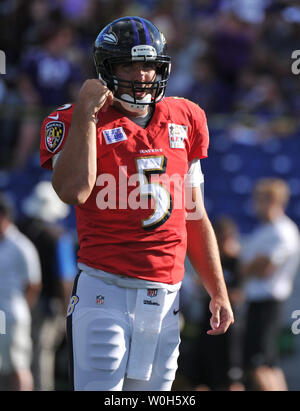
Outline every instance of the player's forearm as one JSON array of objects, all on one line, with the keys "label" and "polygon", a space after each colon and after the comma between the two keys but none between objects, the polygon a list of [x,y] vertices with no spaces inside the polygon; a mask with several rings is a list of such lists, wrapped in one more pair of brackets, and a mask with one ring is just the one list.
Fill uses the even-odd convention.
[{"label": "player's forearm", "polygon": [[205,214],[201,220],[187,221],[187,233],[188,237],[187,250],[190,260],[194,268],[199,275],[202,281],[204,286],[211,297],[227,297],[227,291],[224,279],[219,253],[218,247],[214,232],[210,222],[206,214]]},{"label": "player's forearm", "polygon": [[52,181],[54,188],[61,200],[69,204],[75,205],[84,203],[89,196],[95,184],[97,168],[96,159],[96,127],[95,118],[92,112],[88,112],[82,108],[79,103],[74,110],[72,121],[67,141],[55,165]]}]

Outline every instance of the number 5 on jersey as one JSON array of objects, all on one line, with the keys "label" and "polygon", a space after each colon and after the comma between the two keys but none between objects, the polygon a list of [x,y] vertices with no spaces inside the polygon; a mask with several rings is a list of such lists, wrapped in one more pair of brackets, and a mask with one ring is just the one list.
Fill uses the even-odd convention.
[{"label": "number 5 on jersey", "polygon": [[149,183],[149,176],[152,174],[161,174],[166,172],[167,158],[164,156],[149,156],[143,157],[136,158],[136,167],[138,172],[140,192],[142,196],[152,196],[155,203],[155,207],[151,216],[142,220],[142,227],[145,229],[153,229],[165,223],[171,215],[172,209],[172,198],[170,193],[159,183]]}]

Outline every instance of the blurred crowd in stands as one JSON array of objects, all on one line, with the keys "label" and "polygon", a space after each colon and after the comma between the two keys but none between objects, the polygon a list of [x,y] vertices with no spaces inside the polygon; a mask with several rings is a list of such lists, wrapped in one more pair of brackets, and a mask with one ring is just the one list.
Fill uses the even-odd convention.
[{"label": "blurred crowd in stands", "polygon": [[[6,73],[0,76],[0,189],[15,202],[17,224],[39,249],[42,262],[42,293],[33,320],[36,325],[33,371],[36,389],[66,389],[66,352],[61,322],[66,303],[66,294],[70,288],[76,269],[70,249],[69,227],[74,228],[73,213],[69,214],[70,221],[65,225],[64,214],[46,223],[37,211],[27,215],[20,200],[26,199],[36,184],[51,177],[39,167],[40,130],[42,119],[57,107],[74,101],[84,79],[96,77],[92,55],[94,41],[101,28],[114,19],[128,15],[142,16],[156,24],[165,35],[172,60],[172,70],[166,95],[185,97],[199,104],[206,112],[211,135],[211,155],[205,167],[207,208],[213,220],[218,214],[229,214],[236,222],[225,220],[225,228],[235,235],[249,219],[249,195],[259,172],[271,175],[276,168],[280,177],[288,179],[291,190],[291,204],[300,223],[300,184],[289,153],[282,156],[280,143],[293,139],[291,153],[300,154],[300,76],[292,73],[292,52],[300,48],[300,6],[298,0],[2,0],[0,4],[0,48],[6,55]],[[207,383],[211,376],[198,376],[194,382],[194,374],[184,368],[185,353],[189,354],[189,331],[186,326],[181,367],[176,387],[180,389]],[[47,278],[55,278],[55,274],[61,277],[60,289],[47,296]],[[266,171],[267,162],[260,152],[252,152],[253,147],[262,147],[267,156],[274,155],[270,160],[275,168]],[[240,304],[239,283],[235,278],[233,300]],[[224,381],[211,382],[211,389],[224,389]],[[232,144],[246,145],[246,152],[231,150]],[[47,250],[51,250],[54,268],[47,266]],[[187,387],[180,377],[184,375],[192,379]],[[188,312],[185,326],[193,322]],[[233,188],[232,197],[226,196],[231,184]],[[236,351],[231,345],[226,358]],[[241,375],[236,375],[231,381],[240,381]],[[234,366],[235,374],[240,372],[239,366]],[[57,311],[57,297],[59,293],[60,303]],[[64,222],[57,227],[57,218]],[[234,192],[241,202],[235,202]],[[220,378],[226,372],[219,369]],[[245,158],[251,161],[247,164],[242,163]],[[68,254],[67,262],[61,256]],[[193,283],[190,289],[196,291]],[[225,342],[219,342],[224,349]]]}]

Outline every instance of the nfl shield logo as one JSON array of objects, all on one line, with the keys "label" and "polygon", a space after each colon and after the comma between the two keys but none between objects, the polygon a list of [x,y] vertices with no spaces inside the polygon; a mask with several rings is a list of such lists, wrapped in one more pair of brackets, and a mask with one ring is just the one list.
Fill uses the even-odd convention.
[{"label": "nfl shield logo", "polygon": [[99,304],[103,304],[104,302],[104,296],[100,295],[97,295],[96,298],[96,303]]},{"label": "nfl shield logo", "polygon": [[147,296],[149,297],[153,297],[157,296],[157,294],[158,290],[156,289],[148,289],[147,292]]}]

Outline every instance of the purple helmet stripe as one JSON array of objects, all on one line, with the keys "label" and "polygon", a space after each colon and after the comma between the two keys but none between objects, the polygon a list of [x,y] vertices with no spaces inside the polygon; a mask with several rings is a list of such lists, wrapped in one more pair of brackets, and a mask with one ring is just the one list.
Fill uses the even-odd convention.
[{"label": "purple helmet stripe", "polygon": [[140,18],[136,18],[142,23],[144,30],[146,39],[146,43],[147,45],[151,45],[151,40],[148,28],[147,27],[144,20]]},{"label": "purple helmet stripe", "polygon": [[139,45],[140,44],[139,40],[139,36],[136,24],[134,20],[134,19],[131,18],[130,20],[131,20],[134,30],[134,33],[135,45]]}]

